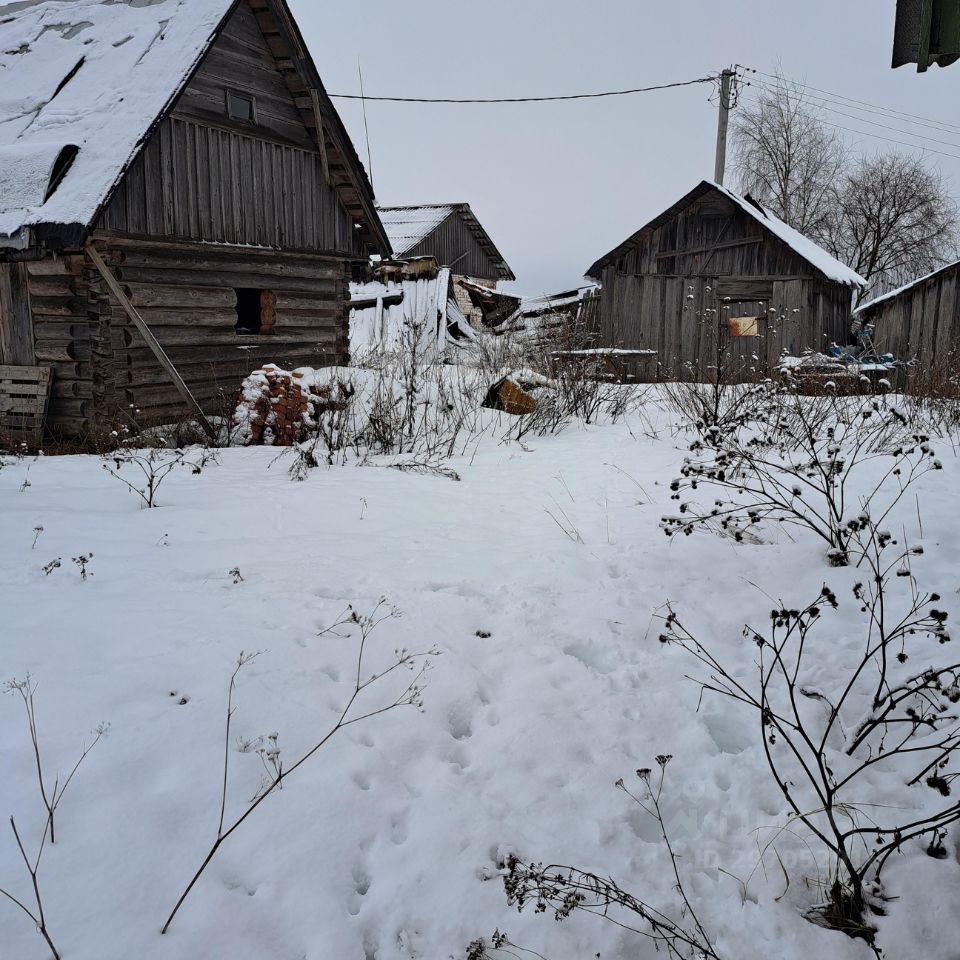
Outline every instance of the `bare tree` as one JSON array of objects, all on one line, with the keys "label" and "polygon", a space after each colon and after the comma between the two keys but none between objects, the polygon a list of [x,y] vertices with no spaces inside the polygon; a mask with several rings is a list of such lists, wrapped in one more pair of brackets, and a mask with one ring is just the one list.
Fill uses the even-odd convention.
[{"label": "bare tree", "polygon": [[741,106],[734,116],[733,133],[734,163],[741,191],[750,194],[786,222],[805,235],[819,236],[832,214],[834,184],[847,165],[847,151],[841,136],[821,121],[802,87],[788,81],[778,73],[775,82],[757,87],[756,101]]},{"label": "bare tree", "polygon": [[[739,189],[749,194],[794,228],[816,241],[871,282],[871,294],[883,293],[955,259],[958,248],[956,225],[957,208],[939,172],[928,168],[922,159],[895,152],[852,158],[841,134],[819,116],[816,103],[802,86],[786,79],[778,72],[774,80],[756,84],[754,101],[740,106],[733,119],[733,149]],[[867,292],[859,291],[858,304]]]},{"label": "bare tree", "polygon": [[834,210],[816,237],[839,259],[848,264],[872,284],[874,294],[885,292],[948,263],[957,256],[957,204],[950,196],[940,173],[925,166],[922,160],[899,153],[892,153],[860,158],[838,181],[833,200]]}]

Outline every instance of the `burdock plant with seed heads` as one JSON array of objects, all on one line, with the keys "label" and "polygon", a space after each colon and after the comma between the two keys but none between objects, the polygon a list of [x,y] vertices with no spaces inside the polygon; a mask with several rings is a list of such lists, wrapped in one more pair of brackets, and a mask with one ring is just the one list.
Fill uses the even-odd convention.
[{"label": "burdock plant with seed heads", "polygon": [[[900,547],[889,533],[870,526],[864,534],[863,561],[868,575],[852,586],[853,597],[864,619],[864,643],[824,684],[818,637],[841,602],[828,585],[804,608],[775,607],[766,632],[747,627],[743,636],[756,650],[758,676],[755,685],[727,666],[668,608],[661,642],[680,647],[703,666],[707,676],[697,681],[704,691],[725,696],[758,713],[762,724],[762,744],[768,768],[788,804],[790,825],[802,824],[833,861],[830,900],[810,911],[809,919],[873,943],[874,935],[868,913],[885,913],[881,873],[892,854],[922,848],[936,858],[947,826],[960,820],[960,804],[951,796],[960,739],[960,662],[943,654],[951,640],[938,594],[919,591],[909,562],[920,550]],[[899,802],[877,804],[880,777]],[[891,584],[907,581],[909,594],[897,601]]]},{"label": "burdock plant with seed heads", "polygon": [[[739,541],[755,538],[762,523],[771,522],[808,529],[824,542],[831,565],[846,566],[862,532],[871,524],[881,527],[912,484],[927,473],[942,469],[927,435],[917,432],[898,408],[879,398],[808,398],[781,391],[773,395],[766,415],[756,429],[734,431],[718,438],[716,444],[695,441],[678,477],[671,482],[672,499],[679,502],[679,514],[663,516],[661,526],[667,536],[689,535],[698,529],[715,529]],[[685,498],[703,489],[715,494],[711,505]]]},{"label": "burdock plant with seed heads", "polygon": [[80,556],[72,558],[72,562],[77,566],[80,575],[81,581],[86,581],[88,577],[94,575],[88,571],[88,567],[94,556],[92,552],[85,554],[81,554]]}]

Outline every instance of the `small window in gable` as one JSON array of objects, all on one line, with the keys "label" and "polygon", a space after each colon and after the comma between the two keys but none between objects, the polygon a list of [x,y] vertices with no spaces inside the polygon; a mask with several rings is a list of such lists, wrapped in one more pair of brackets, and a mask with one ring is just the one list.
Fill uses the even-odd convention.
[{"label": "small window in gable", "polygon": [[227,90],[226,94],[227,112],[229,118],[240,122],[251,123],[256,123],[256,106],[255,99],[251,96]]}]

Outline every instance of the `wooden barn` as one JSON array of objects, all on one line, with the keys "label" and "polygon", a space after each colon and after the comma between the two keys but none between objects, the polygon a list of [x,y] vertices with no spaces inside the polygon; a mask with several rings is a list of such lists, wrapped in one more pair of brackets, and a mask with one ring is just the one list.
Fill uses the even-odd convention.
[{"label": "wooden barn", "polygon": [[714,377],[719,350],[726,351],[735,375],[745,378],[774,369],[783,351],[796,355],[807,349],[822,350],[831,342],[847,343],[854,289],[867,287],[864,279],[752,200],[711,182],[704,182],[589,268],[587,276],[602,283],[599,345],[608,348],[657,351],[661,377]]},{"label": "wooden barn", "polygon": [[190,412],[192,395],[206,414],[219,412],[248,372],[269,361],[288,367],[343,363],[349,352],[349,281],[371,255],[391,252],[366,175],[284,0],[72,0],[28,0],[13,4],[1,21],[0,81],[7,92],[0,117],[0,368],[37,366],[53,372],[47,427],[63,435],[80,435],[134,413],[140,425],[172,421]]},{"label": "wooden barn", "polygon": [[921,371],[954,371],[960,358],[960,260],[861,306],[854,315],[857,319],[875,325],[873,339],[879,352],[889,352],[899,361],[917,361],[916,367]]},{"label": "wooden barn", "polygon": [[499,281],[512,281],[517,278],[467,203],[380,207],[379,211],[396,257],[403,260],[424,257],[433,257],[440,266],[451,271],[456,302],[473,326],[480,329],[500,323],[516,309],[520,299],[496,292]]}]

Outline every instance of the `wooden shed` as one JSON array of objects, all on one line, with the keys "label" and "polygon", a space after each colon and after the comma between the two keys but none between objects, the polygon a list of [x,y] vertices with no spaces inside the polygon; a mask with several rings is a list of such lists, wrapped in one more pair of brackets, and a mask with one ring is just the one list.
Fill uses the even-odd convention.
[{"label": "wooden shed", "polygon": [[955,370],[960,356],[960,260],[862,305],[855,313],[856,318],[875,325],[873,338],[879,352],[890,352],[899,361],[916,361],[920,370]]},{"label": "wooden shed", "polygon": [[79,435],[135,410],[139,424],[170,421],[187,410],[181,378],[206,413],[217,412],[249,371],[268,361],[287,367],[343,363],[349,355],[349,281],[371,254],[390,254],[368,179],[284,0],[72,0],[25,0],[4,17],[0,77],[11,96],[0,119],[0,365],[39,366],[54,370],[47,425],[63,435]]},{"label": "wooden shed", "polygon": [[516,280],[515,274],[467,203],[380,207],[379,211],[396,257],[402,259],[433,257],[439,265],[450,269],[456,303],[475,328],[480,329],[500,322],[519,305],[519,298],[494,298],[478,287],[495,292],[499,282]]},{"label": "wooden shed", "polygon": [[694,376],[705,379],[715,376],[718,351],[726,351],[736,376],[746,378],[773,370],[783,352],[796,355],[807,349],[824,350],[830,342],[848,341],[853,290],[866,287],[866,281],[750,198],[739,195],[719,185],[705,181],[589,268],[588,276],[602,283],[599,345],[608,348],[657,350],[662,378]]}]

